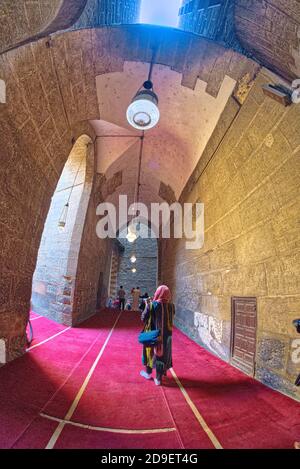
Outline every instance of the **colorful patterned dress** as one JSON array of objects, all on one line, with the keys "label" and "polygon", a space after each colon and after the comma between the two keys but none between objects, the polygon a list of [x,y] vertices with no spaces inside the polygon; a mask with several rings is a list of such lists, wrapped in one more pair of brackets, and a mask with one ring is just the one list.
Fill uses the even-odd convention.
[{"label": "colorful patterned dress", "polygon": [[166,374],[167,370],[172,367],[172,331],[175,312],[175,308],[173,303],[166,303],[154,301],[153,303],[148,304],[142,316],[145,325],[143,331],[147,331],[159,329],[161,332],[160,337],[161,339],[159,345],[152,347],[143,346],[143,364],[150,368],[155,368],[158,375]]}]

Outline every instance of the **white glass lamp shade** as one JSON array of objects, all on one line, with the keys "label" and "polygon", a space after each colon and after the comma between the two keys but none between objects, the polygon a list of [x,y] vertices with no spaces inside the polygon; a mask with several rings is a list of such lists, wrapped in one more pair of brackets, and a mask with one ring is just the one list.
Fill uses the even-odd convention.
[{"label": "white glass lamp shade", "polygon": [[158,106],[158,99],[156,94],[151,90],[143,89],[137,93],[129,106],[127,110],[127,119],[130,125],[139,130],[145,130],[153,128],[158,122],[160,117],[160,114]]},{"label": "white glass lamp shade", "polygon": [[136,273],[136,268],[132,268],[132,273]]},{"label": "white glass lamp shade", "polygon": [[67,224],[63,221],[59,221],[58,223],[58,227],[59,231],[63,232],[65,229],[65,225]]},{"label": "white glass lamp shade", "polygon": [[126,236],[127,240],[131,243],[132,243],[137,239],[137,235],[136,234],[132,232],[128,232],[128,234]]},{"label": "white glass lamp shade", "polygon": [[130,259],[131,263],[135,263],[136,261],[136,256],[134,255],[132,255]]},{"label": "white glass lamp shade", "polygon": [[131,243],[135,241],[137,238],[136,227],[133,225],[129,225],[128,228],[128,232],[126,236],[127,240]]},{"label": "white glass lamp shade", "polygon": [[60,218],[58,222],[58,228],[60,231],[64,231],[66,225],[67,217],[68,213],[69,205],[70,204],[66,203],[62,211]]}]

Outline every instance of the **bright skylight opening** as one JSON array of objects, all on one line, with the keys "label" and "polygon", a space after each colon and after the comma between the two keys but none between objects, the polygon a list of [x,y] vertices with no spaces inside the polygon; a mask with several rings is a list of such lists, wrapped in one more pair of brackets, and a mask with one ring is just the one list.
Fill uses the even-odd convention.
[{"label": "bright skylight opening", "polygon": [[178,27],[178,14],[180,6],[181,6],[182,0],[142,0],[141,6],[140,23],[173,27]]}]

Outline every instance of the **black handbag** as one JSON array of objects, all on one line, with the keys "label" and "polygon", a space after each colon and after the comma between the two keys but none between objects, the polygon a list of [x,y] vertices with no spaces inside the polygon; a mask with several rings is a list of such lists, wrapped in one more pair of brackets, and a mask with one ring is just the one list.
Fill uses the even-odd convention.
[{"label": "black handbag", "polygon": [[293,322],[294,327],[295,327],[297,332],[300,333],[300,319],[295,319]]}]

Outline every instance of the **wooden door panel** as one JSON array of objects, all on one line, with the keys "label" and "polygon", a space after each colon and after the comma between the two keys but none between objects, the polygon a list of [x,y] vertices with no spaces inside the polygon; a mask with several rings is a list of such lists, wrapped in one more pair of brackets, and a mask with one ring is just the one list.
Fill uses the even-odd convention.
[{"label": "wooden door panel", "polygon": [[254,373],[256,346],[256,328],[257,324],[256,307],[256,298],[232,298],[232,324],[231,347],[231,363],[239,368],[248,374],[254,375]]}]

